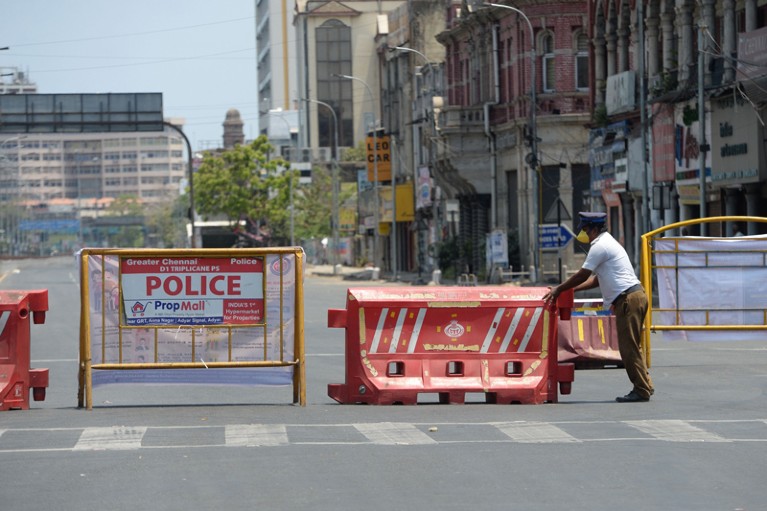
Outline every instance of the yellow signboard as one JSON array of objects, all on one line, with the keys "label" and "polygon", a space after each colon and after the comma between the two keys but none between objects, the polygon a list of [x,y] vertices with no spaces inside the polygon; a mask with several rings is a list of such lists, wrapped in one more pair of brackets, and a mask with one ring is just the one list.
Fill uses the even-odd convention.
[{"label": "yellow signboard", "polygon": [[372,182],[376,182],[376,173],[378,182],[385,181],[391,181],[391,155],[390,136],[380,134],[374,137],[371,133],[367,137],[366,147],[367,147],[366,155],[367,161],[368,181]]}]

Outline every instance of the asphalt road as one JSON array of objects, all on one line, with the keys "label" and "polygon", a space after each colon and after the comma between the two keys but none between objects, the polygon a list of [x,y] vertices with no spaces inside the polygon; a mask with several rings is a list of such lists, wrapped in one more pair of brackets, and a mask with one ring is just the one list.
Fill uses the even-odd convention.
[{"label": "asphalt road", "polygon": [[94,389],[94,410],[77,409],[77,367],[79,296],[77,270],[71,256],[41,260],[0,261],[0,289],[49,289],[50,308],[45,325],[32,325],[32,367],[49,367],[51,379],[46,400],[25,411],[0,412],[0,510],[183,510],[196,509],[389,510],[393,509],[476,510],[605,510],[629,508],[644,510],[759,510],[767,508],[764,475],[767,470],[767,342],[671,343],[654,334],[652,374],[657,392],[650,403],[620,404],[613,400],[630,389],[624,370],[616,369],[577,371],[572,393],[556,404],[507,406],[476,403],[441,405],[427,399],[417,406],[361,406],[337,404],[327,396],[327,384],[344,382],[343,331],[327,328],[327,308],[343,308],[348,282],[326,277],[306,278],[307,407],[292,406],[292,389],[204,386],[113,385]]}]

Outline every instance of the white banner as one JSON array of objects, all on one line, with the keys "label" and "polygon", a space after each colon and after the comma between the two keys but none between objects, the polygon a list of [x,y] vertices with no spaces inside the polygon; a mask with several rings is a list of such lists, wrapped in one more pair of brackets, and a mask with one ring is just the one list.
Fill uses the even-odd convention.
[{"label": "white banner", "polygon": [[[159,261],[155,264],[132,264],[142,259],[92,255],[88,257],[90,335],[92,363],[143,363],[210,362],[279,360],[292,361],[294,357],[294,342],[296,278],[295,255],[270,255],[256,257],[198,259],[194,262]],[[93,373],[93,385],[122,382],[143,383],[208,383],[262,385],[288,385],[292,383],[293,366],[268,368],[150,369],[128,371],[120,370],[98,370]],[[180,306],[174,311],[161,310],[151,316],[153,322],[133,323],[126,321],[130,311],[120,308],[120,291],[126,308],[149,299]],[[155,273],[147,268],[161,269],[164,265],[169,270]],[[195,310],[194,303],[204,302],[206,307]],[[260,316],[259,325],[252,325],[255,313]],[[212,320],[209,324],[200,324],[209,315]],[[134,268],[123,274],[120,268]],[[241,321],[240,314],[246,314],[246,321]],[[172,324],[162,321],[172,319]]]},{"label": "white banner", "polygon": [[[767,237],[756,236],[725,239],[697,238],[692,237],[659,239],[654,242],[655,258],[658,281],[659,305],[661,309],[671,309],[675,311],[661,312],[655,322],[659,325],[764,325],[767,303]],[[732,330],[692,331],[663,331],[664,338],[673,340],[708,341],[764,341],[767,337],[767,331]]]}]

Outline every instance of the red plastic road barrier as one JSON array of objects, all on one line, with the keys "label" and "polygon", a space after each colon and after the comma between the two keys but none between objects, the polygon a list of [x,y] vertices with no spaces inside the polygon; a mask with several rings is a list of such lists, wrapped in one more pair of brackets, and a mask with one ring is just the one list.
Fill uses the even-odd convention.
[{"label": "red plastic road barrier", "polygon": [[581,299],[574,302],[571,319],[560,321],[558,330],[559,360],[574,363],[576,368],[603,367],[607,365],[622,365],[617,338],[616,316],[608,310],[603,309],[601,299]]},{"label": "red plastic road barrier", "polygon": [[328,385],[328,395],[340,403],[393,404],[416,404],[420,393],[437,393],[441,403],[464,403],[466,392],[482,392],[487,403],[529,403],[558,402],[557,383],[562,394],[569,394],[574,376],[573,364],[559,364],[557,358],[557,307],[561,317],[567,318],[573,303],[572,291],[560,295],[556,305],[542,302],[547,288],[484,287],[389,287],[348,289],[347,310],[328,310],[328,327],[346,328],[345,358],[346,383]]},{"label": "red plastic road barrier", "polygon": [[44,400],[49,380],[48,369],[30,369],[30,312],[35,324],[45,323],[45,314],[48,309],[48,290],[36,290],[34,291],[0,291],[0,359],[0,411],[15,409],[29,409],[29,392],[31,388],[35,402]]}]

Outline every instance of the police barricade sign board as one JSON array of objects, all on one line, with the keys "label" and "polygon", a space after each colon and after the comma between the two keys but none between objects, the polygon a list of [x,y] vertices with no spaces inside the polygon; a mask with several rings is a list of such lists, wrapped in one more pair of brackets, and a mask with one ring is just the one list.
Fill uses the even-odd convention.
[{"label": "police barricade sign board", "polygon": [[300,248],[284,249],[186,250],[162,250],[84,249],[80,256],[82,286],[81,331],[81,381],[79,404],[83,407],[83,384],[88,409],[92,408],[92,387],[110,383],[294,385],[294,402],[305,404],[303,356],[303,298],[302,279],[303,253]]},{"label": "police barricade sign board", "polygon": [[127,257],[121,259],[120,269],[123,313],[120,317],[124,324],[133,326],[148,325],[242,324],[261,324],[263,319],[264,301],[263,257],[197,258],[139,258]]}]

